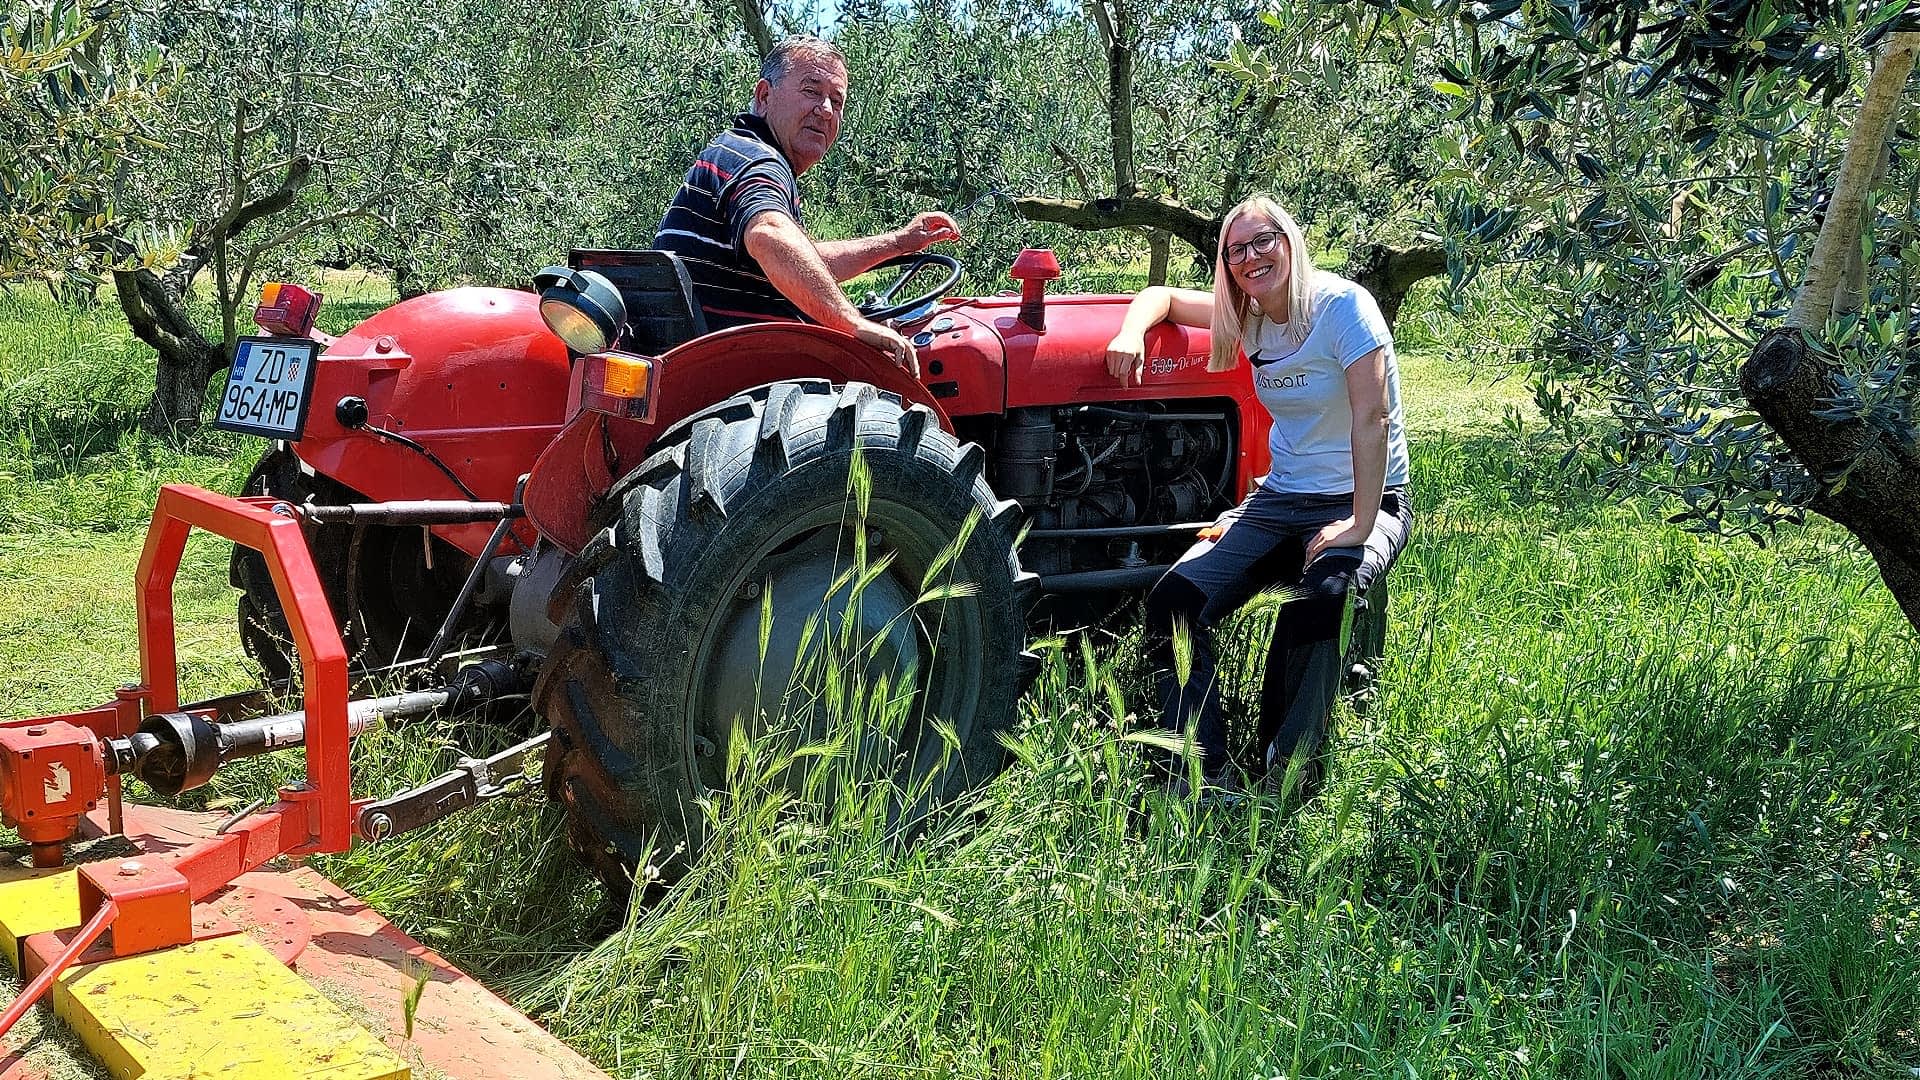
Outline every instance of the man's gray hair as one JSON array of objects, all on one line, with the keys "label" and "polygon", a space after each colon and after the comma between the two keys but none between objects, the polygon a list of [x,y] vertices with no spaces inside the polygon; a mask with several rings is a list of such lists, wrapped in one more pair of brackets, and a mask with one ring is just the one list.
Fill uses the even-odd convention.
[{"label": "man's gray hair", "polygon": [[809,36],[794,36],[782,40],[767,55],[760,68],[760,78],[777,85],[783,78],[795,60],[831,61],[845,71],[848,66],[844,54],[834,45],[824,40]]}]

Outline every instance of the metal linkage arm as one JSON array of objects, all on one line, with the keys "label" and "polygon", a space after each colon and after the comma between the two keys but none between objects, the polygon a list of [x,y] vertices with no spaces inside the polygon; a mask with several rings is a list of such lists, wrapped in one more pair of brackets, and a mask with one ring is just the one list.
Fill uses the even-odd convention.
[{"label": "metal linkage arm", "polygon": [[139,635],[147,714],[177,712],[179,691],[172,589],[190,532],[198,527],[260,552],[269,570],[302,665],[308,782],[282,791],[282,799],[307,809],[284,835],[289,850],[316,853],[344,851],[352,842],[354,829],[349,767],[348,656],[297,518],[283,501],[269,498],[238,499],[188,485],[162,486],[139,565]]},{"label": "metal linkage arm", "polygon": [[456,767],[425,784],[389,798],[364,804],[358,819],[360,835],[371,841],[385,840],[442,819],[474,805],[523,790],[527,782],[527,767],[532,761],[543,758],[550,732],[532,738],[485,759],[462,758]]}]

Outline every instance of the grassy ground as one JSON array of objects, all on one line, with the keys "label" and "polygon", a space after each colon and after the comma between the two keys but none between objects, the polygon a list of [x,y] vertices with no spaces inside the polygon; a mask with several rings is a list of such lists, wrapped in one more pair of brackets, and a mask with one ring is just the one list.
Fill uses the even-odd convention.
[{"label": "grassy ground", "polygon": [[[1196,809],[1146,791],[1124,730],[1144,701],[1130,634],[1052,641],[1012,769],[910,850],[886,843],[875,812],[809,817],[750,793],[716,808],[721,850],[657,905],[608,936],[594,931],[599,896],[559,843],[557,815],[529,797],[328,862],[340,882],[499,988],[617,1076],[1283,1077],[1909,1077],[1920,1064],[1920,907],[1916,887],[1919,650],[1865,560],[1833,530],[1803,529],[1766,548],[1696,539],[1662,523],[1665,510],[1594,489],[1555,470],[1561,449],[1503,420],[1527,395],[1518,383],[1473,379],[1434,349],[1404,359],[1419,514],[1415,541],[1393,575],[1393,626],[1379,700],[1364,714],[1342,713],[1331,788],[1297,813],[1276,799]],[[140,360],[112,322],[16,308],[0,316],[0,650],[0,714],[18,715],[94,702],[135,671],[127,588],[150,490],[162,477],[237,482],[253,449],[210,438],[165,447],[122,432],[140,397]],[[191,683],[210,692],[244,684],[217,545],[191,552],[181,599]],[[428,776],[446,765],[448,729],[371,735],[357,751],[369,792]],[[213,799],[243,800],[272,786],[273,768],[224,773]],[[1252,617],[1228,631],[1242,649],[1261,629]],[[781,751],[767,746],[740,767],[771,769]],[[52,354],[71,369],[60,381],[37,375]]]}]

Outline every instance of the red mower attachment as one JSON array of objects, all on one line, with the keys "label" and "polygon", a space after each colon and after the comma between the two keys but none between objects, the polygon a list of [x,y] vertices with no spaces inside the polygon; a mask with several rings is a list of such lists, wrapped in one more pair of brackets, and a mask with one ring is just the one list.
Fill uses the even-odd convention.
[{"label": "red mower attachment", "polygon": [[48,867],[61,865],[61,845],[75,834],[80,817],[95,807],[107,784],[100,739],[92,730],[60,719],[0,729],[0,816],[31,845],[33,866]]},{"label": "red mower attachment", "polygon": [[[526,689],[509,663],[487,660],[461,667],[443,687],[350,701],[349,659],[302,531],[302,515],[383,514],[414,520],[516,519],[518,505],[416,502],[378,507],[300,508],[278,498],[235,498],[184,485],[167,485],[160,494],[137,571],[141,682],[117,691],[115,702],[84,712],[0,723],[0,816],[29,842],[36,871],[0,876],[0,927],[30,982],[0,1018],[0,1037],[51,990],[57,1009],[116,1075],[200,1075],[204,1054],[216,1052],[246,1076],[292,1075],[321,1061],[330,1075],[385,1080],[409,1075],[396,1047],[449,1075],[601,1077],[598,1071],[426,949],[308,870],[259,872],[278,856],[343,852],[356,838],[385,839],[513,790],[544,735],[483,760],[469,760],[425,785],[383,800],[354,800],[349,775],[350,740],[374,721],[478,704]],[[227,701],[181,706],[173,609],[174,583],[189,535],[196,527],[260,552],[298,654],[303,682],[302,710],[267,716],[243,715]],[[211,816],[122,804],[122,778],[132,775],[167,797],[204,784],[224,762],[293,747],[306,749],[306,779],[280,788],[272,805],[256,805],[215,824]],[[301,969],[365,995],[385,995],[395,963],[425,963],[445,988],[438,1020],[451,1035],[439,1041],[370,1034],[284,967],[298,959]],[[82,832],[123,836],[135,849],[51,876]],[[231,1006],[240,998],[286,1016],[285,1023],[245,1024]],[[169,1038],[142,1037],[149,1024],[162,1024]],[[478,1044],[498,1051],[483,1061],[471,1052]],[[91,812],[105,801],[106,822]]]},{"label": "red mower attachment", "polygon": [[172,589],[190,531],[200,527],[263,553],[302,660],[306,707],[297,733],[288,729],[288,742],[307,746],[307,782],[281,789],[278,802],[247,816],[212,838],[168,854],[164,861],[141,859],[91,864],[80,868],[81,911],[92,934],[84,934],[24,992],[0,1024],[0,1036],[92,940],[105,932],[117,957],[193,941],[192,904],[280,854],[342,852],[353,840],[354,807],[350,790],[347,656],[292,508],[274,499],[236,499],[189,486],[167,485],[160,494],[138,570],[141,683],[123,690],[114,704],[80,714],[15,721],[0,729],[0,813],[32,846],[35,867],[60,866],[62,845],[76,836],[82,816],[105,796],[114,828],[122,818],[120,775],[150,776],[176,791],[205,780],[220,759],[196,742],[217,735],[204,715],[180,713]]}]

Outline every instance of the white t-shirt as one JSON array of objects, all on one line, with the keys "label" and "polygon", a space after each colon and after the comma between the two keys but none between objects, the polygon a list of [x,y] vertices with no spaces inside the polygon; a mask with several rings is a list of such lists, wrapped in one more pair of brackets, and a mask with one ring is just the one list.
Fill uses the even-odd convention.
[{"label": "white t-shirt", "polygon": [[1284,325],[1261,318],[1252,339],[1245,343],[1256,395],[1274,418],[1270,436],[1271,468],[1262,485],[1276,493],[1347,494],[1354,490],[1351,444],[1352,412],[1345,380],[1345,369],[1376,349],[1384,349],[1388,416],[1387,487],[1404,485],[1408,478],[1408,452],[1400,402],[1397,364],[1390,331],[1373,297],[1362,287],[1333,273],[1316,272],[1311,330],[1297,350],[1287,342]]}]

